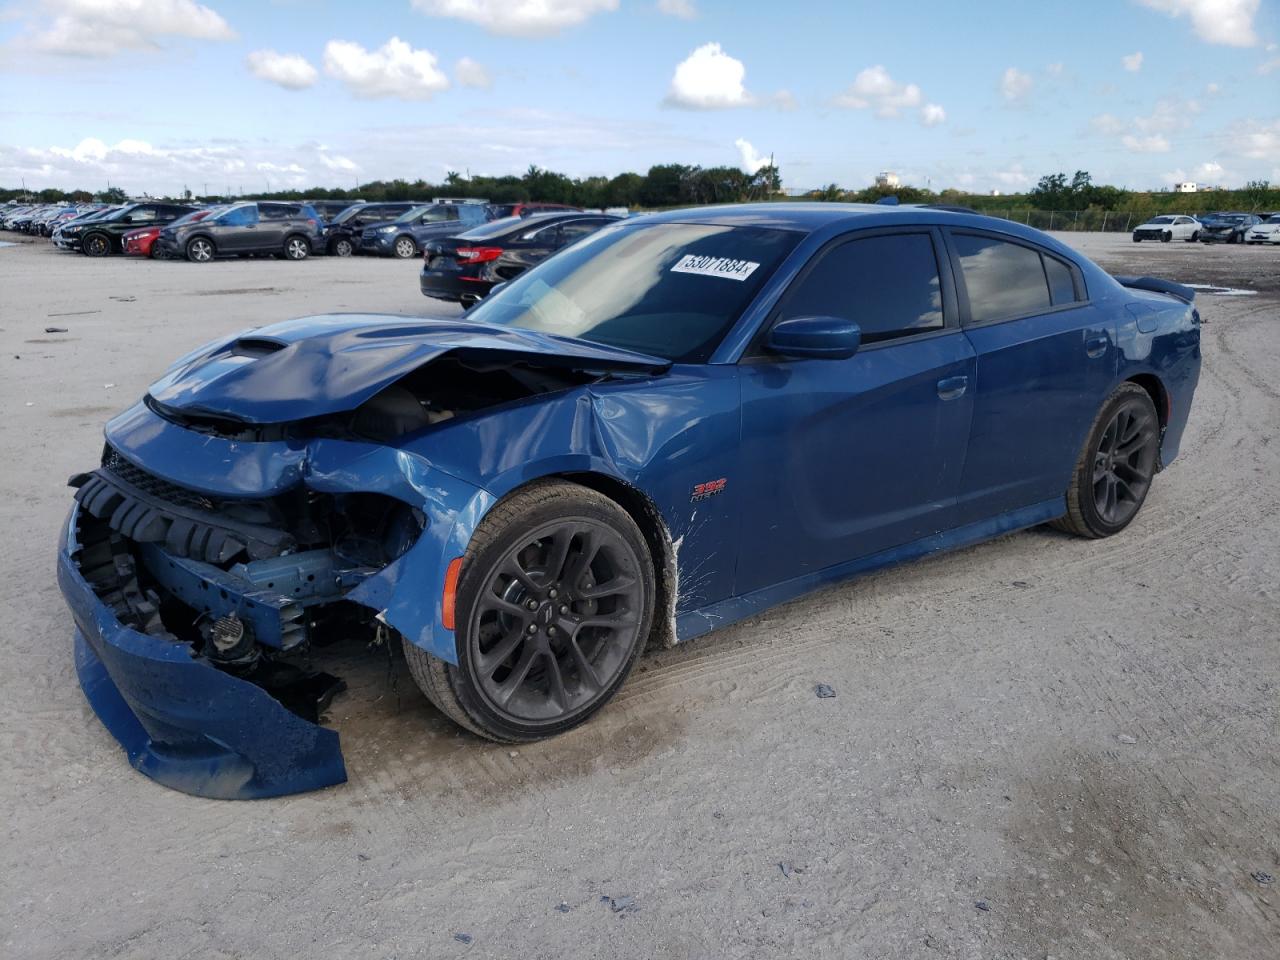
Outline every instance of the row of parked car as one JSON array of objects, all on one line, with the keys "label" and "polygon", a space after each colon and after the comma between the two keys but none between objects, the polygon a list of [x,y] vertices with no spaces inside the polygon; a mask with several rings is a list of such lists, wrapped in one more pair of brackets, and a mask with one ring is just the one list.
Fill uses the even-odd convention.
[{"label": "row of parked car", "polygon": [[1208,243],[1280,243],[1280,212],[1256,214],[1233,212],[1219,212],[1200,216],[1182,215],[1167,215],[1157,216],[1133,229],[1132,242],[1152,241],[1169,242],[1175,240]]},{"label": "row of parked car", "polygon": [[10,206],[0,209],[0,228],[48,236],[58,248],[98,258],[115,254],[205,262],[222,257],[273,255],[300,261],[316,253],[344,257],[360,254],[406,259],[423,256],[420,287],[424,295],[471,305],[493,289],[559,250],[622,217],[553,203],[494,204],[471,198],[438,198],[430,202],[408,201],[364,203],[249,201],[203,207],[159,201],[57,208]]}]

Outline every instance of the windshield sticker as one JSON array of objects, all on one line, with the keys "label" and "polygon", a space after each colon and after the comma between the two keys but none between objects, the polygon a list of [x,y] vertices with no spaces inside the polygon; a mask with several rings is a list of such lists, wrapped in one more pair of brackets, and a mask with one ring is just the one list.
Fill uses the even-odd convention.
[{"label": "windshield sticker", "polygon": [[671,272],[685,273],[712,276],[739,281],[747,279],[761,264],[732,258],[687,254],[671,267]]}]

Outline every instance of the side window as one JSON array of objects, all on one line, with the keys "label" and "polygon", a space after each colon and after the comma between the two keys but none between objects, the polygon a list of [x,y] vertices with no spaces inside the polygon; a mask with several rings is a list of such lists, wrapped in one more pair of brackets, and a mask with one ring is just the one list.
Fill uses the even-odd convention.
[{"label": "side window", "polygon": [[145,205],[136,208],[128,214],[134,224],[154,222],[157,218],[157,207],[153,205]]},{"label": "side window", "polygon": [[960,234],[953,236],[960,262],[961,270],[968,295],[971,322],[976,323],[1019,317],[1045,311],[1052,306],[1046,273],[1039,253],[1034,249],[988,237]]},{"label": "side window", "polygon": [[599,220],[577,220],[561,224],[561,239],[563,244],[569,244],[599,229],[607,221]]},{"label": "side window", "polygon": [[458,219],[456,208],[443,205],[436,205],[429,208],[419,219],[419,223],[430,223]]},{"label": "side window", "polygon": [[276,204],[262,205],[260,209],[263,220],[277,221],[288,219],[298,215],[298,208],[290,205]]},{"label": "side window", "polygon": [[1077,299],[1072,271],[1065,263],[1049,255],[1042,255],[1045,271],[1050,289],[1052,302],[1054,306],[1075,302]]},{"label": "side window", "polygon": [[815,266],[788,291],[779,318],[825,315],[848,319],[859,324],[865,344],[941,329],[944,325],[939,269],[932,239],[927,233],[885,235],[849,241],[825,253]]},{"label": "side window", "polygon": [[218,218],[219,224],[225,226],[246,226],[256,224],[258,220],[258,211],[254,205],[232,209]]}]

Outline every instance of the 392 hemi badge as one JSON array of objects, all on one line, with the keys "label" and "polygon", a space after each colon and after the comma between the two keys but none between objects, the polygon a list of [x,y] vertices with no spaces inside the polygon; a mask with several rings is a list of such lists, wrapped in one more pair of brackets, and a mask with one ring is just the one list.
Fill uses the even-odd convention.
[{"label": "392 hemi badge", "polygon": [[727,477],[711,481],[697,484],[693,489],[691,497],[691,502],[697,502],[701,501],[723,492],[727,483]]}]

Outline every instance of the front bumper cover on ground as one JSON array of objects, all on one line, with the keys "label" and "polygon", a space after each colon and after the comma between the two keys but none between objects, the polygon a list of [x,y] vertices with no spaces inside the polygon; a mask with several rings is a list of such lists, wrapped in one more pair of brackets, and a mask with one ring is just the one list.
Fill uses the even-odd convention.
[{"label": "front bumper cover on ground", "polygon": [[97,716],[121,744],[134,768],[165,785],[193,795],[219,799],[256,799],[307,791],[345,782],[346,774],[337,733],[302,719],[261,688],[193,657],[188,645],[137,631],[123,625],[81,576],[74,559],[74,526],[77,508],[73,508],[58,549],[58,582],[75,619],[76,666],[82,688]]}]

